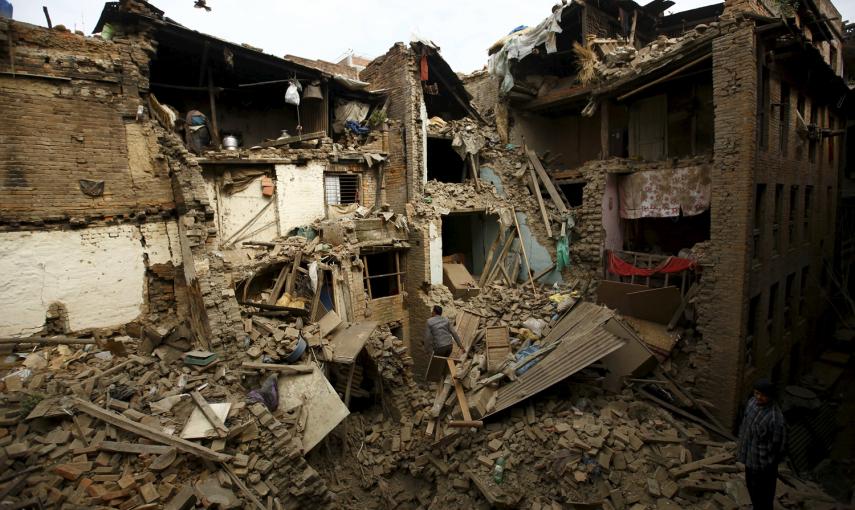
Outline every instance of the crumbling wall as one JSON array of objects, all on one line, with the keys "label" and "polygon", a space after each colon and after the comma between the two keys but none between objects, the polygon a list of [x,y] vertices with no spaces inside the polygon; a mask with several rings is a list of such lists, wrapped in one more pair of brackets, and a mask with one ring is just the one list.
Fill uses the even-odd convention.
[{"label": "crumbling wall", "polygon": [[[11,21],[3,24],[0,45],[0,108],[7,114],[0,128],[0,231],[0,258],[3,317],[0,335],[26,335],[41,332],[48,312],[57,306],[62,308],[68,331],[116,327],[147,314],[169,314],[174,310],[176,289],[165,268],[180,266],[182,261],[172,188],[167,165],[158,153],[156,130],[136,113],[142,102],[138,91],[148,89],[147,75],[151,46],[144,40],[123,39],[113,42]],[[96,189],[83,188],[86,180]]]},{"label": "crumbling wall", "polygon": [[62,303],[67,311],[69,329],[73,331],[95,328],[115,327],[137,319],[146,309],[146,264],[181,264],[176,223],[171,221],[140,225],[102,226],[79,230],[24,231],[0,233],[0,309],[5,310],[0,319],[0,336],[33,335],[42,329],[49,306],[53,303]]},{"label": "crumbling wall", "polygon": [[499,103],[499,82],[497,78],[491,75],[485,70],[480,70],[464,77],[463,82],[467,91],[472,97],[472,105],[484,116],[488,118],[496,114],[496,108]]},{"label": "crumbling wall", "polygon": [[173,178],[173,188],[178,214],[179,235],[191,322],[197,345],[234,351],[242,348],[236,340],[242,337],[243,331],[239,306],[222,255],[218,252],[217,231],[214,221],[214,212],[210,204],[201,170],[194,157],[187,151],[182,142],[176,135],[160,130],[159,140],[162,154],[168,162]]},{"label": "crumbling wall", "polygon": [[[114,43],[11,21],[0,51],[0,109],[7,113],[0,127],[0,179],[0,223],[61,223],[74,219],[79,222],[153,214],[174,209],[169,178],[161,162],[155,159],[154,137],[149,129],[134,123],[137,105],[142,104],[136,89],[148,86],[141,76],[147,69],[148,55],[143,44]],[[104,181],[104,194],[92,197],[81,192],[80,179]],[[9,50],[10,41],[14,41],[14,51]]]},{"label": "crumbling wall", "polygon": [[405,213],[405,205],[408,200],[407,144],[406,139],[407,131],[400,121],[389,121],[387,135],[388,140],[387,153],[387,162],[383,169],[383,178],[381,184],[386,202],[394,212],[401,214]]},{"label": "crumbling wall", "polygon": [[[415,56],[409,47],[400,42],[393,45],[386,54],[372,61],[360,74],[360,78],[371,83],[373,89],[388,89],[388,100],[387,115],[390,119],[401,122],[402,138],[402,147],[406,164],[406,199],[408,200],[421,195],[425,169],[424,162],[425,130],[423,115],[424,107],[421,86],[417,79],[418,66]],[[395,135],[393,130],[390,134],[390,140],[393,145]],[[393,171],[398,172],[400,167],[395,166]],[[396,159],[389,163],[394,164]]]}]

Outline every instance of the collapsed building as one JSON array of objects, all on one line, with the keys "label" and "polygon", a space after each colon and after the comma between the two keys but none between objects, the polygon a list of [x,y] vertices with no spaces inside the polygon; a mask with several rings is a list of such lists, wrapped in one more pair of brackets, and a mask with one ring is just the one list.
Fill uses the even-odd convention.
[{"label": "collapsed building", "polygon": [[[622,2],[600,2],[597,7],[573,2],[559,7],[539,26],[510,35],[491,48],[490,75],[482,75],[472,87],[489,92],[488,81],[504,96],[496,106],[497,126],[506,126],[502,138],[550,155],[550,175],[572,204],[575,199],[589,235],[597,236],[593,247],[570,245],[571,255],[581,263],[594,264],[602,273],[597,299],[631,315],[650,316],[649,307],[668,307],[689,295],[694,306],[696,330],[710,348],[703,362],[703,383],[696,386],[724,422],[733,422],[753,382],[761,373],[778,382],[796,381],[809,369],[804,360],[815,359],[826,346],[811,340],[832,333],[822,328],[831,312],[827,298],[851,283],[835,281],[840,269],[835,260],[837,199],[843,178],[844,128],[851,101],[843,70],[843,23],[831,2],[806,2],[795,8],[770,8],[762,2],[730,2],[659,17],[670,1],[629,8]],[[676,284],[680,291],[667,298],[667,286]],[[625,295],[657,288],[631,298],[628,303]]]},{"label": "collapsed building", "polygon": [[[782,385],[812,372],[825,346],[810,339],[825,334],[835,300],[851,285],[834,218],[845,218],[845,149],[854,106],[844,72],[844,28],[831,2],[806,2],[788,10],[740,0],[665,16],[672,2],[575,2],[558,4],[540,25],[513,32],[490,48],[489,70],[463,77],[454,72],[431,40],[398,43],[372,62],[348,58],[339,63],[270,54],[185,28],[145,1],[107,2],[92,37],[0,18],[0,100],[10,114],[0,130],[4,185],[0,192],[0,335],[5,346],[37,346],[29,352],[14,350],[3,379],[2,500],[29,507],[235,508],[560,506],[566,504],[620,509],[698,507],[737,508],[748,498],[733,460],[732,426],[754,378],[766,374]],[[422,327],[436,304],[454,319],[465,347],[448,360],[430,356]],[[834,504],[817,486],[787,471],[779,504],[798,508],[807,499]],[[492,477],[500,458],[508,479]]]}]

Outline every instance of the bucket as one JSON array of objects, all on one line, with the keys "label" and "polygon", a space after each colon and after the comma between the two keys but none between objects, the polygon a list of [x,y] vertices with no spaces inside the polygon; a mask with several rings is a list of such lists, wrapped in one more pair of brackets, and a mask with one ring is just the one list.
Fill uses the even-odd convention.
[{"label": "bucket", "polygon": [[297,344],[294,351],[285,358],[285,362],[288,364],[296,363],[301,358],[307,347],[307,342],[299,335]]}]

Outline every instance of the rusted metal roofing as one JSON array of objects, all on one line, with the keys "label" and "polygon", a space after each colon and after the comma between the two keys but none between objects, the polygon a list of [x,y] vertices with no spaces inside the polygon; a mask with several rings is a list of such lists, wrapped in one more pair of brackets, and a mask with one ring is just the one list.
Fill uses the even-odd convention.
[{"label": "rusted metal roofing", "polygon": [[546,337],[545,347],[554,342],[559,342],[558,346],[516,380],[499,388],[495,407],[490,414],[494,414],[510,407],[542,391],[572,375],[625,345],[627,340],[607,331],[605,327],[609,322],[615,320],[613,311],[606,307],[586,302],[579,302],[575,308],[559,321]]}]

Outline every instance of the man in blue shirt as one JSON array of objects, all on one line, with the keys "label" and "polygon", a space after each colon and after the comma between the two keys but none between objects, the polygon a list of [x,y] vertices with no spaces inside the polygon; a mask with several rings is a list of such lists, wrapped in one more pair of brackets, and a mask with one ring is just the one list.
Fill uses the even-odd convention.
[{"label": "man in blue shirt", "polygon": [[754,510],[773,510],[778,470],[778,465],[783,459],[785,453],[786,435],[786,427],[781,410],[774,401],[775,387],[771,382],[765,379],[760,379],[754,385],[753,395],[747,404],[738,439],[738,460],[744,464],[746,469],[746,484]]}]

